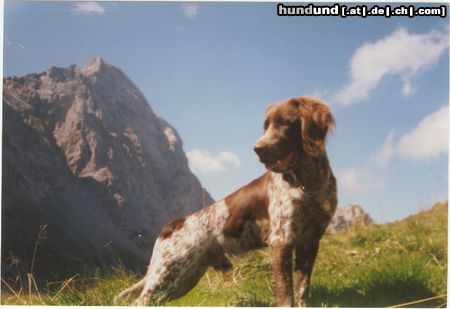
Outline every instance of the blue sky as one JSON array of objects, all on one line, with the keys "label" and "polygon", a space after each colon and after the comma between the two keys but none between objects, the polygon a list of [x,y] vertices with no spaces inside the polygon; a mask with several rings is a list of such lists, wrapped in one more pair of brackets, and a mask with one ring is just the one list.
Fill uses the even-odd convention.
[{"label": "blue sky", "polygon": [[350,203],[360,204],[378,222],[397,220],[431,206],[434,202],[447,199],[448,182],[449,26],[448,18],[432,17],[367,17],[277,17],[275,3],[196,3],[54,2],[31,3],[6,1],[4,8],[4,76],[21,75],[44,71],[49,65],[66,67],[74,63],[82,67],[95,55],[122,69],[142,91],[155,112],[167,120],[176,128],[181,137],[193,171],[216,200],[222,198],[264,172],[251,148],[261,134],[265,106],[293,96],[312,95],[319,97],[330,105],[337,120],[337,128],[329,137],[328,152],[333,169],[338,178],[340,207]]}]

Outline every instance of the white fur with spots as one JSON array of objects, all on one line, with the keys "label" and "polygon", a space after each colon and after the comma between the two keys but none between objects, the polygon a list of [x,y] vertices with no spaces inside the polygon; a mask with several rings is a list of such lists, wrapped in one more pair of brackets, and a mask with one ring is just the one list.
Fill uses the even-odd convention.
[{"label": "white fur with spots", "polygon": [[170,237],[163,239],[159,236],[155,243],[150,263],[145,277],[135,285],[119,294],[118,299],[138,289],[142,288],[142,292],[135,302],[136,305],[145,305],[149,303],[151,299],[162,301],[168,298],[181,296],[185,292],[189,291],[197,283],[208,267],[208,253],[216,249],[217,241],[220,236],[229,213],[228,208],[223,200],[186,217],[182,227],[178,230],[173,231]]},{"label": "white fur with spots", "polygon": [[270,245],[274,245],[276,243],[289,244],[295,242],[295,232],[293,228],[298,217],[299,205],[304,193],[300,187],[293,187],[287,182],[283,178],[282,174],[271,173],[271,181],[268,188],[269,192],[270,200],[268,211],[270,220],[270,233],[268,241]]}]

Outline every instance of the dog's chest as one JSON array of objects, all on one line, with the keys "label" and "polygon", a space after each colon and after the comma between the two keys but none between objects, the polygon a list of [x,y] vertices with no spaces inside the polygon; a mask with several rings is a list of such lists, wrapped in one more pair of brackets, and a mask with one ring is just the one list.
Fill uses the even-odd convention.
[{"label": "dog's chest", "polygon": [[268,240],[269,244],[282,243],[291,243],[296,241],[298,231],[301,227],[302,223],[305,219],[302,213],[302,203],[305,203],[304,193],[301,187],[296,187],[290,186],[287,182],[283,180],[282,176],[278,174],[272,174],[272,182],[268,189],[269,189],[270,201],[268,209],[269,214],[270,228],[269,238]]}]

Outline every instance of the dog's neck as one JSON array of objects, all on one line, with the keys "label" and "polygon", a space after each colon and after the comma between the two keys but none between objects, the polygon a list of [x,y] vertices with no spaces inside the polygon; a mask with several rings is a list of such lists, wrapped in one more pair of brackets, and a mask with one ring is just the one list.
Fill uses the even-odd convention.
[{"label": "dog's neck", "polygon": [[318,156],[313,156],[305,154],[301,154],[298,156],[296,164],[290,169],[283,173],[283,179],[291,184],[292,186],[299,187],[306,192],[322,191],[326,188],[330,172],[329,163],[326,152],[325,151]]}]

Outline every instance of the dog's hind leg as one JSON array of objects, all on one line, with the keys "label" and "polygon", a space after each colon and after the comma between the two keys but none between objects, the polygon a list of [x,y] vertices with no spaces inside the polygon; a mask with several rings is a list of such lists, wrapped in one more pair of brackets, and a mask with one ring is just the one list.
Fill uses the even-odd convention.
[{"label": "dog's hind leg", "polygon": [[153,284],[149,284],[149,282],[147,282],[138,298],[133,302],[133,305],[136,306],[145,306],[149,304],[152,298],[152,295],[154,290],[156,286]]},{"label": "dog's hind leg", "polygon": [[140,289],[144,287],[145,283],[145,277],[132,286],[126,289],[121,292],[114,298],[114,302],[115,302],[127,295],[138,289]]}]

